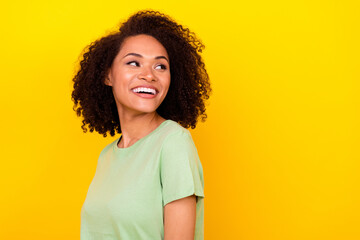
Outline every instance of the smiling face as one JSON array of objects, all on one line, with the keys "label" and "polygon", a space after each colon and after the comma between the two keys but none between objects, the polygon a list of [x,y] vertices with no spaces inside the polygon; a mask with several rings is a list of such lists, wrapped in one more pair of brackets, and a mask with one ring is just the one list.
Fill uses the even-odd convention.
[{"label": "smiling face", "polygon": [[108,78],[105,80],[105,84],[111,86],[117,106],[120,115],[127,114],[131,114],[154,113],[164,99],[168,91],[170,83],[170,69],[169,58],[166,50],[161,43],[151,36],[142,34],[140,35],[132,36],[125,39],[118,54],[115,58],[108,74]]}]

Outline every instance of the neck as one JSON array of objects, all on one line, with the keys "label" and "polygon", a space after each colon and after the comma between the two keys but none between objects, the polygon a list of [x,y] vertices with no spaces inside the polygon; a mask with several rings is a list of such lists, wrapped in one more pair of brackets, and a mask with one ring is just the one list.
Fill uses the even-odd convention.
[{"label": "neck", "polygon": [[129,116],[128,114],[121,114],[119,111],[120,128],[121,126],[122,135],[120,143],[118,145],[119,148],[125,148],[129,147],[135,143],[135,142],[144,137],[150,133],[158,127],[165,119],[160,116],[156,112]]}]

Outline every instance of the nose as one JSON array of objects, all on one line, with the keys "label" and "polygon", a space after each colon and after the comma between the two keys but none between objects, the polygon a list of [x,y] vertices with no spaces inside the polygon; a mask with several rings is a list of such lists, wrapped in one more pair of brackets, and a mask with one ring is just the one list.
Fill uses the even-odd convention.
[{"label": "nose", "polygon": [[156,81],[156,78],[151,67],[143,67],[141,70],[141,71],[138,76],[139,79],[145,80],[150,82],[155,81]]}]

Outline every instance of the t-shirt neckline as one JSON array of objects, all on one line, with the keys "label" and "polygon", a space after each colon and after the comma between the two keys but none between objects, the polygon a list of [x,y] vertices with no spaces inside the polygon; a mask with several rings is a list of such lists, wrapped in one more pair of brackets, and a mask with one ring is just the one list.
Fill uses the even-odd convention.
[{"label": "t-shirt neckline", "polygon": [[122,152],[130,150],[134,148],[147,138],[151,136],[153,134],[160,130],[165,124],[165,122],[167,122],[172,121],[168,119],[164,121],[158,126],[158,127],[151,132],[145,136],[141,138],[132,145],[128,147],[124,148],[120,148],[118,147],[118,143],[120,140],[122,136],[121,136],[117,139],[114,142],[114,146],[113,146],[116,151],[120,151]]}]

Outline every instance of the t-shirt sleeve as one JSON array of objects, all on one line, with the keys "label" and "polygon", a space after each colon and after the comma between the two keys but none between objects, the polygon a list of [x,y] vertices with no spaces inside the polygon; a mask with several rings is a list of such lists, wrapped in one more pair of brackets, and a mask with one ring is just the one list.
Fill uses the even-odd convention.
[{"label": "t-shirt sleeve", "polygon": [[183,131],[179,131],[168,136],[165,140],[161,152],[160,171],[162,188],[163,206],[172,201],[186,197],[194,194],[198,197],[204,198],[204,186],[202,165],[198,156],[197,150],[189,132]]}]

